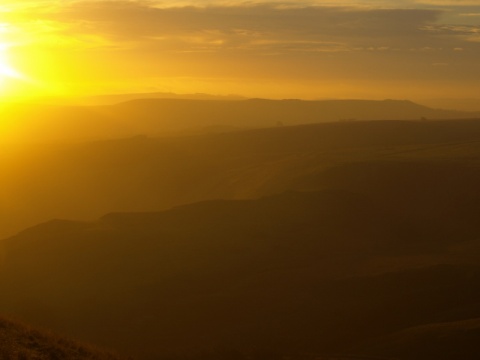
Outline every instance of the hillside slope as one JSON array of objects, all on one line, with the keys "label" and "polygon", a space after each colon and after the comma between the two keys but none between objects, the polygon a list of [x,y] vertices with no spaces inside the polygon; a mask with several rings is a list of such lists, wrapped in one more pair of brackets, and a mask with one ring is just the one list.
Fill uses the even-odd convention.
[{"label": "hillside slope", "polygon": [[51,360],[55,359],[70,360],[120,360],[122,358],[109,352],[100,350],[93,347],[60,337],[52,333],[35,329],[20,323],[2,318],[0,318],[0,359],[5,360]]}]

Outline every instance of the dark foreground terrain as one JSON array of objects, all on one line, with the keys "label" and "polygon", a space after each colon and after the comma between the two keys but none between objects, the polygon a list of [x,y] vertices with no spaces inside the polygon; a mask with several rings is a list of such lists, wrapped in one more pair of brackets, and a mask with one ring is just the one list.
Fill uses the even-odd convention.
[{"label": "dark foreground terrain", "polygon": [[[0,311],[143,359],[181,358],[254,359],[277,359],[374,358],[416,360],[478,359],[480,355],[480,174],[480,122],[471,120],[428,122],[360,122],[312,125],[167,139],[137,138],[75,146],[66,152],[36,154],[47,161],[21,171],[42,174],[47,167],[51,176],[25,190],[48,189],[52,199],[46,206],[77,198],[79,193],[98,211],[112,197],[126,210],[110,212],[92,221],[52,220],[30,228],[1,242]],[[152,209],[157,202],[159,208],[174,206],[160,211],[139,211],[142,205]],[[41,176],[29,176],[22,185]]]},{"label": "dark foreground terrain", "polygon": [[0,359],[5,360],[51,360],[55,359],[76,360],[120,360],[122,358],[106,351],[101,350],[70,340],[66,339],[49,332],[34,329],[24,324],[10,320],[0,318]]}]

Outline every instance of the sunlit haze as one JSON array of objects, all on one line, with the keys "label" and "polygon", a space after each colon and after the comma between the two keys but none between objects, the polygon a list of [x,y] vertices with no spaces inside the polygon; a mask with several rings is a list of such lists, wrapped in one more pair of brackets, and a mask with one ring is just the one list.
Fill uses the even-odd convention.
[{"label": "sunlit haze", "polygon": [[0,43],[0,91],[8,91],[8,87],[7,82],[13,79],[19,80],[23,76],[15,70],[9,63],[7,56],[7,52],[8,46]]},{"label": "sunlit haze", "polygon": [[[470,97],[478,91],[480,80],[480,1],[413,0],[391,1],[360,0],[356,1],[131,1],[78,1],[4,1],[0,7],[0,71],[2,96],[55,95],[76,95],[156,91],[184,93],[200,92],[278,98],[397,98]],[[11,80],[19,74],[31,80],[26,83]],[[6,46],[1,44],[8,44],[8,64],[6,58]]]}]

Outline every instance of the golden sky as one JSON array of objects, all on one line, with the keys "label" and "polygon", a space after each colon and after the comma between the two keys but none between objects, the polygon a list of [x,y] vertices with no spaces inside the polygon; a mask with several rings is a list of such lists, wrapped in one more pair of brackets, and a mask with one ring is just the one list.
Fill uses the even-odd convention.
[{"label": "golden sky", "polygon": [[0,94],[4,97],[15,95],[67,95],[154,91],[186,93],[201,92],[279,98],[400,98],[437,97],[475,97],[480,88],[480,0],[428,0],[290,1],[187,1],[110,0],[0,1]]}]

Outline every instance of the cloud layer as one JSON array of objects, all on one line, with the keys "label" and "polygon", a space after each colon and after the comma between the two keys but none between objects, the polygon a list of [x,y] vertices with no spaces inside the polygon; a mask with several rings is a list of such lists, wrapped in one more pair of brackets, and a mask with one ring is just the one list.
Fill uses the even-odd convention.
[{"label": "cloud layer", "polygon": [[480,80],[476,60],[480,55],[480,27],[474,22],[480,12],[478,1],[373,1],[282,1],[247,2],[229,1],[196,1],[194,7],[191,2],[133,1],[120,0],[100,1],[81,0],[68,2],[26,1],[19,5],[7,3],[0,10],[1,36],[22,47],[47,48],[63,55],[66,62],[75,62],[70,52],[75,51],[77,58],[87,61],[94,55],[98,64],[104,64],[110,71],[103,71],[105,76],[115,77],[114,71],[120,68],[141,78],[152,77],[227,78],[253,78],[261,76],[302,80],[310,78],[366,79],[379,80],[405,78],[452,82],[452,77],[468,82]]}]

